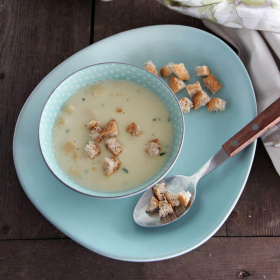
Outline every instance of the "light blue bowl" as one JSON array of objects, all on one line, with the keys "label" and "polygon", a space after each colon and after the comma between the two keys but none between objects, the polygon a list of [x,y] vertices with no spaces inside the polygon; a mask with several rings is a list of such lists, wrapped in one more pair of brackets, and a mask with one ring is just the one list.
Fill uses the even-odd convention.
[{"label": "light blue bowl", "polygon": [[[39,125],[39,142],[41,151],[44,159],[51,172],[64,184],[74,190],[83,194],[95,197],[104,198],[120,198],[136,194],[150,187],[163,178],[165,174],[169,171],[174,164],[180,152],[183,143],[184,135],[184,120],[177,98],[165,82],[153,74],[139,67],[132,65],[120,63],[105,63],[98,64],[84,68],[74,73],[59,84],[51,94],[46,103],[43,109]],[[56,160],[52,145],[52,129],[57,115],[69,97],[82,88],[87,86],[95,82],[108,79],[128,80],[141,84],[154,91],[166,105],[170,113],[174,126],[174,138],[172,151],[165,165],[151,178],[146,182],[132,189],[121,192],[99,192],[84,187],[73,181],[61,168]]]}]

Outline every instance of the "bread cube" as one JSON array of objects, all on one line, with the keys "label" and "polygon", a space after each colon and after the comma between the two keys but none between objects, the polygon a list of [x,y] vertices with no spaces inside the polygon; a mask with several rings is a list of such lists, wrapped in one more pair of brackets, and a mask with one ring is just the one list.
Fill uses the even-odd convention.
[{"label": "bread cube", "polygon": [[103,129],[102,128],[98,123],[96,120],[91,120],[87,125],[87,129],[88,127],[91,131],[90,135],[94,141],[95,140],[98,144],[99,143],[101,142],[103,138],[102,133]]},{"label": "bread cube", "polygon": [[207,108],[209,112],[220,112],[225,110],[226,106],[226,101],[222,99],[218,98],[212,98],[208,104],[207,103]]},{"label": "bread cube", "polygon": [[198,92],[194,97],[193,100],[193,109],[197,109],[201,107],[206,105],[210,100],[209,96],[203,91]]},{"label": "bread cube", "polygon": [[180,201],[178,199],[178,195],[176,194],[171,193],[167,192],[166,192],[165,196],[167,200],[171,205],[173,207],[179,206],[180,205]]},{"label": "bread cube", "polygon": [[183,206],[186,207],[187,207],[188,203],[189,204],[191,196],[191,193],[189,191],[185,192],[186,191],[183,191],[179,193],[178,198],[178,199]]},{"label": "bread cube", "polygon": [[195,69],[197,77],[198,76],[206,76],[210,75],[210,71],[208,67],[204,65],[205,66],[197,66]]},{"label": "bread cube", "polygon": [[188,93],[191,98],[192,98],[196,95],[195,94],[202,90],[201,86],[198,80],[196,83],[192,84],[186,86],[187,90]]},{"label": "bread cube", "polygon": [[156,184],[153,188],[153,191],[155,195],[159,201],[163,201],[165,196],[165,194],[167,191],[165,188],[165,183],[160,183]]},{"label": "bread cube", "polygon": [[68,154],[72,152],[77,148],[73,141],[67,141],[63,146],[63,148],[66,154]]},{"label": "bread cube", "polygon": [[150,201],[148,206],[146,210],[148,212],[153,212],[159,209],[159,201],[153,196]]},{"label": "bread cube", "polygon": [[159,76],[158,72],[156,68],[156,66],[151,60],[149,61],[148,61],[145,63],[144,64],[145,69],[148,71],[149,71],[157,76]]},{"label": "bread cube", "polygon": [[190,112],[190,110],[193,106],[193,102],[186,97],[182,98],[179,102],[179,103],[183,113],[185,114]]},{"label": "bread cube", "polygon": [[173,72],[172,66],[175,64],[171,62],[172,63],[169,63],[161,68],[160,72],[162,77],[165,78],[170,76],[174,73]]},{"label": "bread cube", "polygon": [[133,123],[130,124],[127,128],[127,132],[131,134],[133,136],[139,137],[142,132],[141,133],[140,126],[133,122]]},{"label": "bread cube", "polygon": [[105,147],[115,156],[119,156],[123,150],[123,146],[114,138],[110,138],[105,141]]},{"label": "bread cube", "polygon": [[169,86],[174,93],[175,94],[177,93],[186,87],[186,84],[181,80],[177,78],[172,76],[172,77],[169,78]]},{"label": "bread cube", "polygon": [[104,164],[104,172],[106,176],[110,176],[118,170],[121,164],[121,161],[117,158],[111,158],[105,157]]},{"label": "bread cube", "polygon": [[176,76],[181,80],[189,80],[190,78],[190,76],[183,63],[179,63],[181,64],[176,64],[172,66],[172,69]]},{"label": "bread cube", "polygon": [[174,211],[170,203],[169,203],[165,201],[159,201],[159,216],[163,218],[167,216],[169,214],[174,214]]},{"label": "bread cube", "polygon": [[152,140],[148,143],[145,145],[145,150],[150,156],[154,156],[158,155],[161,149],[161,147],[160,143],[158,139],[153,139],[155,140]]},{"label": "bread cube", "polygon": [[93,141],[89,141],[89,142],[86,146],[85,148],[86,156],[91,159],[93,159],[98,156],[101,152],[101,150],[99,146],[94,142]]},{"label": "bread cube", "polygon": [[113,137],[118,135],[118,130],[117,125],[115,120],[112,120],[108,122],[108,123],[103,130],[103,133],[102,131],[101,136],[106,137]]},{"label": "bread cube", "polygon": [[219,90],[223,87],[222,86],[211,73],[208,77],[203,79],[203,83],[206,88],[213,94],[214,94]]}]

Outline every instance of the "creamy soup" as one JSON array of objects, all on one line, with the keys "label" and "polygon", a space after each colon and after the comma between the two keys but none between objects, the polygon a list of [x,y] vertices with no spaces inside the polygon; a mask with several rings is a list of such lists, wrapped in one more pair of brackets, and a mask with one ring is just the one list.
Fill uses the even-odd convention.
[{"label": "creamy soup", "polygon": [[[163,166],[167,160],[171,152],[173,141],[173,125],[167,108],[157,95],[147,88],[134,82],[119,80],[110,80],[97,83],[78,91],[69,98],[63,108],[58,115],[53,130],[52,136],[54,152],[58,163],[70,178],[82,186],[95,190],[103,192],[121,191],[133,188],[153,177]],[[121,162],[119,169],[109,177],[104,175],[104,158],[107,157],[111,158],[115,156],[106,148],[104,143],[106,138],[98,145],[102,151],[95,159],[86,158],[85,147],[89,141],[93,141],[90,135],[90,130],[85,126],[89,121],[96,120],[103,129],[111,119],[117,120],[118,134],[115,139],[123,146],[123,152],[117,157]],[[158,139],[161,146],[160,154],[155,156],[150,156],[145,150],[145,144],[154,139]],[[142,133],[139,137],[134,137],[127,132],[127,127],[133,122],[140,126]],[[66,153],[64,144],[70,141],[75,144],[75,150]]]}]

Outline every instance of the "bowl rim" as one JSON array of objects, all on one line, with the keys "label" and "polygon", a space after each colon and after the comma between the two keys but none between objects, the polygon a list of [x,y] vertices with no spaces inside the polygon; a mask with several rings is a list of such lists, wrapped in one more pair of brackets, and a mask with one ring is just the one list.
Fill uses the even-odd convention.
[{"label": "bowl rim", "polygon": [[[105,199],[119,199],[132,196],[145,191],[153,186],[157,183],[168,173],[175,163],[181,151],[183,145],[185,132],[184,116],[179,103],[178,99],[169,86],[165,81],[158,76],[149,71],[144,68],[129,63],[117,62],[101,62],[103,63],[98,63],[87,66],[80,69],[76,71],[69,75],[65,78],[52,90],[45,103],[41,112],[38,125],[38,135],[39,149],[41,153],[43,159],[46,165],[51,172],[62,184],[66,186],[70,189],[83,195],[96,198]],[[78,72],[79,72],[88,68],[100,65],[105,65],[108,64],[118,64],[131,66],[145,71],[147,73],[157,78],[170,92],[174,98],[177,104],[180,111],[182,126],[182,132],[181,139],[178,150],[172,162],[168,168],[164,172],[161,176],[148,185],[141,189],[136,191],[121,195],[117,194],[113,196],[103,196],[86,193],[75,188],[69,185],[62,180],[52,169],[49,165],[44,155],[41,144],[40,130],[40,126],[42,119],[43,113],[51,97],[56,89],[66,80]],[[86,189],[86,187],[82,187]],[[103,193],[106,194],[106,192]]]}]

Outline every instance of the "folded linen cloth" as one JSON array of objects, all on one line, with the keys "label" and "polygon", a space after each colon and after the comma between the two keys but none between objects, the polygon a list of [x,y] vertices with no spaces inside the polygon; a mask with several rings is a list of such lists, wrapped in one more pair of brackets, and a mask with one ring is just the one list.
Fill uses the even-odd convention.
[{"label": "folded linen cloth", "polygon": [[[171,9],[187,15],[203,19],[204,25],[229,43],[237,49],[239,57],[243,62],[251,78],[255,92],[257,101],[258,113],[260,113],[280,97],[280,75],[278,67],[280,64],[280,0],[179,0],[175,1],[169,0],[157,0]],[[280,123],[266,133],[262,138],[263,142],[270,157],[279,175],[280,175]],[[254,29],[264,30],[258,31]]]}]

